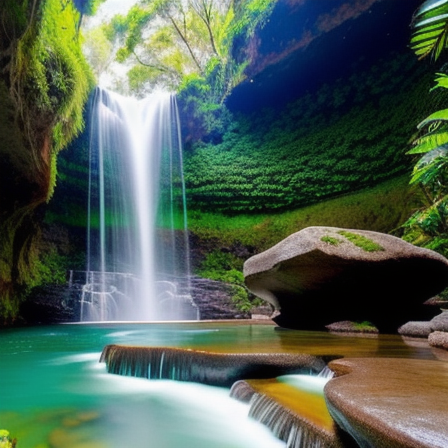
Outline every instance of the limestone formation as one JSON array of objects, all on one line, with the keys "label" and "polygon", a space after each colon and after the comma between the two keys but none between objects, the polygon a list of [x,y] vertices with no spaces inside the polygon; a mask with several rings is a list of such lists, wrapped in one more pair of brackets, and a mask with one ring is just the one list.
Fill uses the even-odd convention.
[{"label": "limestone formation", "polygon": [[281,313],[274,320],[281,326],[288,328],[323,330],[326,325],[339,320],[370,321],[382,332],[395,332],[399,326],[417,317],[430,318],[435,314],[431,307],[424,307],[422,303],[448,286],[448,261],[442,256],[431,250],[416,247],[396,237],[376,232],[325,227],[309,227],[291,235],[276,245],[262,253],[249,258],[244,265],[245,283],[253,293],[273,304]]}]

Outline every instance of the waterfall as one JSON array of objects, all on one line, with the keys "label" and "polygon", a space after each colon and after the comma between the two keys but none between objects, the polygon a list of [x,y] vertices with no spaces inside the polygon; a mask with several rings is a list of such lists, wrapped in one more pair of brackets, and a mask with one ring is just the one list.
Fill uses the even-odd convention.
[{"label": "waterfall", "polygon": [[179,118],[175,96],[167,93],[153,94],[143,100],[128,98],[97,88],[91,102],[87,258],[86,280],[81,299],[81,321],[197,319],[198,313],[190,295],[189,275],[190,271],[184,183],[182,167],[182,151]]}]

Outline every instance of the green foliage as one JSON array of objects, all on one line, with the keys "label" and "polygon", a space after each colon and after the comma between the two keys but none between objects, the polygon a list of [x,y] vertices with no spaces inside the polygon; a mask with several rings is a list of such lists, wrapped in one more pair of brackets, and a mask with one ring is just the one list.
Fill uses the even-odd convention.
[{"label": "green foliage", "polygon": [[230,216],[218,213],[194,211],[190,209],[188,213],[189,231],[197,237],[200,241],[207,242],[215,247],[224,247],[243,246],[251,249],[252,254],[266,250],[291,234],[309,226],[330,226],[354,229],[367,229],[387,233],[398,228],[407,218],[417,205],[419,200],[418,196],[409,188],[407,175],[402,177],[386,182],[374,188],[318,203],[314,205],[280,213],[262,214],[241,214]]},{"label": "green foliage", "polygon": [[178,102],[182,111],[182,116],[188,117],[183,126],[187,130],[183,133],[188,135],[190,139],[197,141],[206,136],[210,141],[214,141],[216,135],[220,137],[228,127],[232,119],[231,115],[224,104],[215,102],[213,97],[210,92],[211,88],[206,78],[196,74],[192,74],[185,77],[179,87]]},{"label": "green foliage", "polygon": [[235,270],[237,271],[242,269],[242,263],[239,259],[229,252],[224,252],[220,250],[215,250],[209,253],[208,252],[206,259],[202,263],[200,271],[201,275],[203,275],[208,278],[212,278],[205,274],[214,272],[215,271],[226,271]]},{"label": "green foliage", "polygon": [[107,32],[107,26],[101,26],[88,30],[83,33],[83,51],[92,70],[97,78],[107,69],[113,58],[113,46],[108,37]]},{"label": "green foliage", "polygon": [[403,239],[414,244],[434,250],[448,257],[448,228],[447,224],[448,214],[448,199],[446,196],[440,200],[415,212],[403,225],[404,231]]},{"label": "green foliage", "polygon": [[355,233],[343,230],[337,232],[346,238],[355,245],[363,250],[367,252],[383,251],[385,249],[381,245],[362,235]]},{"label": "green foliage", "polygon": [[[324,85],[315,94],[308,94],[288,105],[284,111],[262,110],[247,116],[239,116],[223,122],[224,132],[209,136],[209,141],[195,142],[184,158],[185,178],[190,209],[211,210],[227,214],[276,211],[295,208],[371,186],[408,171],[409,163],[402,148],[406,145],[413,130],[409,117],[417,117],[427,113],[428,104],[419,100],[427,88],[428,78],[423,78],[410,57],[393,54],[376,67],[363,73],[353,73],[349,78],[337,81],[332,85]],[[198,80],[186,103],[201,94],[202,85]],[[186,117],[195,116],[188,110]],[[216,117],[216,111],[209,114]]]},{"label": "green foliage", "polygon": [[[4,66],[4,77],[0,87],[2,102],[7,108],[6,122],[11,126],[11,134],[15,137],[9,139],[10,144],[1,147],[3,164],[1,176],[7,176],[11,182],[11,199],[2,198],[0,221],[0,314],[4,321],[13,321],[17,316],[20,302],[32,286],[51,275],[57,275],[56,271],[46,272],[47,253],[40,258],[39,234],[42,213],[39,207],[51,198],[56,182],[56,156],[83,128],[83,110],[88,94],[94,83],[90,70],[81,53],[79,27],[81,15],[71,0],[47,0],[40,2],[16,2],[8,0],[1,5],[2,22],[0,51],[3,58],[7,57],[9,62]],[[3,91],[3,87],[7,88],[7,97]]]},{"label": "green foliage", "polygon": [[31,288],[37,286],[48,284],[64,284],[66,281],[66,272],[67,260],[65,256],[59,254],[55,248],[51,248],[50,250],[43,252],[36,264],[36,268],[33,273],[34,277],[31,282],[28,283],[28,287]]},{"label": "green foliage", "polygon": [[[423,154],[415,164],[410,183],[420,186],[424,195],[424,205],[411,216],[403,225],[404,231],[403,238],[408,241],[437,251],[448,257],[448,125],[448,109],[445,108],[432,113],[425,119],[418,124],[419,135],[412,140],[412,148],[407,154]],[[436,61],[447,47],[448,29],[448,0],[437,2],[425,2],[416,13],[413,21],[414,31],[411,40],[411,48],[422,58],[430,54]],[[438,91],[444,105],[447,101],[448,75],[440,72],[436,74],[435,85],[430,91]]]},{"label": "green foliage", "polygon": [[73,0],[75,8],[81,13],[81,14],[90,16],[95,15],[96,11],[97,13],[98,7],[106,0]]},{"label": "green foliage", "polygon": [[[45,67],[46,84],[42,84],[36,100],[42,105],[44,111],[48,106],[55,115],[53,137],[54,141],[52,150],[56,153],[65,147],[83,128],[83,109],[89,93],[94,85],[94,81],[90,69],[82,55],[75,22],[76,12],[69,2],[61,10],[61,0],[46,0],[43,15],[43,26],[36,42],[39,61],[38,67]],[[30,76],[34,75],[33,71]]]},{"label": "green foliage", "polygon": [[16,446],[16,442],[18,442],[14,439],[11,439],[9,431],[4,429],[0,429],[0,448],[13,448]]},{"label": "green foliage", "polygon": [[[60,0],[45,0],[40,23],[31,23],[19,41],[12,72],[13,87],[20,112],[23,118],[28,140],[36,153],[42,152],[42,143],[35,134],[36,121],[41,121],[40,126],[52,127],[52,141],[49,149],[54,156],[69,143],[83,128],[83,108],[94,82],[89,68],[81,52],[78,36],[77,23],[79,15],[72,3]],[[53,192],[54,182],[51,182],[47,197],[48,200]],[[54,181],[56,173],[49,173]],[[55,168],[54,160],[50,167]]]},{"label": "green foliage", "polygon": [[185,115],[193,117],[188,129],[191,137],[195,138],[204,134],[222,132],[222,115],[226,113],[222,103],[235,86],[245,79],[244,72],[249,62],[247,53],[235,57],[232,53],[235,39],[243,42],[253,34],[256,28],[262,26],[269,16],[277,0],[251,0],[240,3],[229,0],[218,2],[211,0],[198,1],[162,0],[155,1],[141,0],[131,8],[126,16],[115,16],[105,28],[105,33],[112,42],[120,44],[115,58],[118,62],[134,65],[128,72],[129,93],[141,97],[160,87],[179,92],[179,103],[184,110]]}]

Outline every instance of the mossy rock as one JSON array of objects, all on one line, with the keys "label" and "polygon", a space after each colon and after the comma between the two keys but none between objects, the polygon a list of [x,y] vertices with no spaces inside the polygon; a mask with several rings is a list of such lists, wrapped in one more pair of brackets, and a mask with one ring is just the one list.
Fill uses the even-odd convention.
[{"label": "mossy rock", "polygon": [[[273,320],[282,327],[309,330],[323,330],[328,323],[348,320],[356,322],[370,321],[382,332],[395,333],[400,326],[409,321],[432,318],[437,311],[423,305],[424,301],[443,290],[448,282],[448,260],[436,252],[414,246],[394,236],[370,231],[329,227],[309,227],[291,235],[271,248],[248,259],[244,265],[245,282],[250,291],[274,305],[281,313]],[[334,239],[338,244],[328,243]]]}]

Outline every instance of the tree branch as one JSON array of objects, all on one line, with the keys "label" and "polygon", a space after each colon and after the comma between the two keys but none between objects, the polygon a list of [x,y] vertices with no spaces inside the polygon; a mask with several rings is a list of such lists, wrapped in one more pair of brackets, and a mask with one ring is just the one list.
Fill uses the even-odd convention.
[{"label": "tree branch", "polygon": [[207,5],[206,1],[202,0],[200,7],[193,2],[191,4],[194,10],[204,23],[208,31],[210,41],[213,51],[215,55],[220,56],[217,50],[213,33],[211,26],[212,8],[212,1]]},{"label": "tree branch", "polygon": [[179,28],[175,21],[169,13],[168,17],[172,23],[177,32],[186,46],[194,62],[199,70],[202,75],[203,71],[190,46],[186,38],[182,32]]},{"label": "tree branch", "polygon": [[143,62],[140,58],[136,53],[134,50],[132,53],[139,63],[144,66],[147,67],[153,68],[163,72],[169,72],[171,71],[167,68],[162,66],[150,64]]}]

